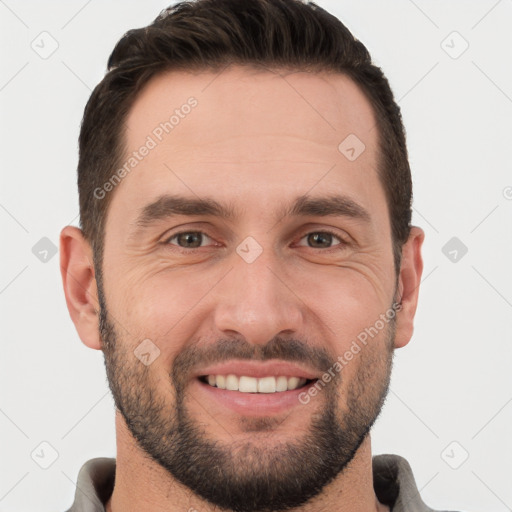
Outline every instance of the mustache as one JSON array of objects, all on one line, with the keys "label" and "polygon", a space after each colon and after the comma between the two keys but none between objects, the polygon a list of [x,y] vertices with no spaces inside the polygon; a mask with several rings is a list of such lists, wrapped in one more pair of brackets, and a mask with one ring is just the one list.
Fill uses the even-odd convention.
[{"label": "mustache", "polygon": [[244,339],[221,339],[211,345],[201,345],[195,344],[186,346],[175,358],[172,370],[172,377],[175,384],[179,387],[193,370],[203,366],[224,362],[234,359],[261,361],[276,359],[307,364],[311,368],[324,372],[331,367],[336,358],[323,348],[312,346],[300,340],[276,336],[264,345],[255,345],[248,342]]}]

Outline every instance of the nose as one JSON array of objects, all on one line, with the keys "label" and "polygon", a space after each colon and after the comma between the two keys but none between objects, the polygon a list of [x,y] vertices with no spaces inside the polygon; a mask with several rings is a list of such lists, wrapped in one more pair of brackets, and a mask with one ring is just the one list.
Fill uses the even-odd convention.
[{"label": "nose", "polygon": [[264,345],[277,335],[294,335],[302,330],[304,314],[304,304],[298,295],[293,291],[293,283],[290,272],[267,249],[254,261],[250,264],[238,255],[234,255],[234,266],[223,281],[216,297],[215,322],[216,327],[220,332],[231,335],[235,334],[243,336],[248,343],[260,345]]}]

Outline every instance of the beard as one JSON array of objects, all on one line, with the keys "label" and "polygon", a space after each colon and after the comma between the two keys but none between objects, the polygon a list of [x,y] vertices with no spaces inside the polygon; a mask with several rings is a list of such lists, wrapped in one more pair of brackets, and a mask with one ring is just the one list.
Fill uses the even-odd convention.
[{"label": "beard", "polygon": [[[115,403],[132,435],[144,452],[178,481],[199,497],[222,509],[238,512],[265,512],[289,510],[304,504],[316,496],[348,466],[380,413],[388,391],[392,365],[396,317],[385,326],[385,350],[371,342],[358,353],[359,366],[352,379],[345,382],[343,371],[337,373],[333,380],[322,389],[314,400],[323,400],[324,406],[320,413],[313,415],[308,430],[300,430],[300,437],[272,443],[272,431],[284,421],[271,417],[252,418],[240,417],[240,430],[255,434],[234,438],[227,444],[211,438],[201,426],[201,420],[192,418],[187,408],[187,384],[192,370],[200,365],[231,359],[266,360],[275,358],[306,363],[311,367],[325,372],[337,360],[323,349],[314,348],[300,340],[276,337],[264,346],[251,345],[244,340],[224,339],[209,347],[202,347],[192,344],[185,346],[175,358],[168,379],[161,379],[135,357],[128,341],[121,338],[107,310],[100,277],[98,284],[100,311],[100,329],[108,381]],[[345,396],[345,410],[340,409],[341,389]]]}]

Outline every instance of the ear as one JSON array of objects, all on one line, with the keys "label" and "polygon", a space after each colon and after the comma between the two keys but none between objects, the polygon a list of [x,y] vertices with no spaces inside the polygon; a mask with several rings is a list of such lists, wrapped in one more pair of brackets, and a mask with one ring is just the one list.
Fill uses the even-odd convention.
[{"label": "ear", "polygon": [[61,273],[66,301],[69,312],[80,338],[85,345],[94,349],[101,350],[101,341],[99,331],[99,306],[93,260],[92,249],[80,229],[72,226],[67,226],[61,230],[60,239],[60,261]]},{"label": "ear", "polygon": [[419,288],[423,267],[423,262],[421,254],[421,247],[425,236],[424,232],[421,228],[413,226],[407,241],[403,246],[402,251],[402,259],[399,277],[398,288],[398,296],[401,300],[402,307],[397,313],[395,348],[400,348],[406,345],[410,340],[412,336],[414,328],[414,318],[418,301]]}]

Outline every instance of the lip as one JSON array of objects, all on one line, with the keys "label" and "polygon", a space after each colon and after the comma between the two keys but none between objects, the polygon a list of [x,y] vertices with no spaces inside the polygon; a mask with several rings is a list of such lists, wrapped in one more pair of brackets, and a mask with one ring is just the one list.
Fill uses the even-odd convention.
[{"label": "lip", "polygon": [[194,373],[194,377],[198,377],[210,375],[226,375],[233,374],[239,376],[247,376],[255,378],[260,378],[270,376],[280,376],[304,378],[308,380],[318,379],[322,376],[299,365],[283,361],[264,361],[232,360],[223,363],[206,367]]},{"label": "lip", "polygon": [[193,382],[191,392],[197,396],[200,402],[211,404],[212,402],[218,404],[222,410],[229,409],[239,415],[249,417],[258,417],[272,415],[285,412],[294,407],[299,406],[305,407],[299,400],[300,394],[308,391],[309,387],[314,385],[314,381],[302,387],[294,390],[272,393],[247,393],[217,388],[209,385],[196,378]]}]

